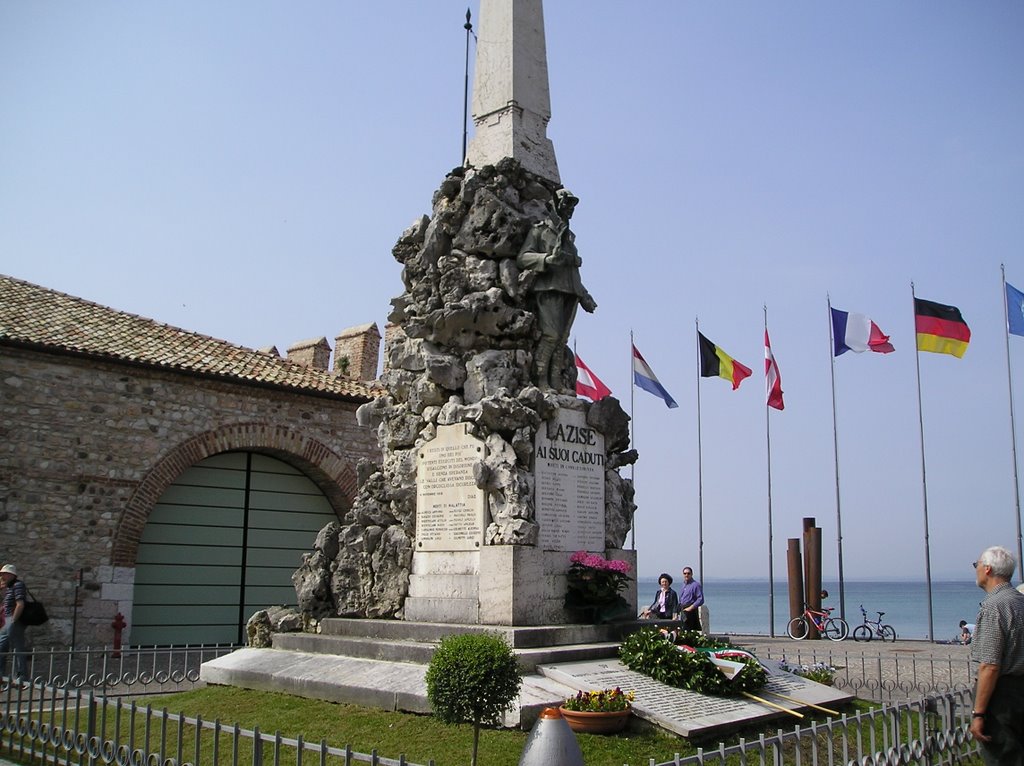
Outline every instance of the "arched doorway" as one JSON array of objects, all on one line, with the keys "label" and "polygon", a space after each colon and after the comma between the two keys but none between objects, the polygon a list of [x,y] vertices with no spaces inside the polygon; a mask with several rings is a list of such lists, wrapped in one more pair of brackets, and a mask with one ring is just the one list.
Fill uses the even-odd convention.
[{"label": "arched doorway", "polygon": [[338,518],[322,491],[301,471],[274,457],[247,450],[216,454],[190,466],[164,491],[149,515],[137,549],[130,641],[137,645],[242,643],[246,621],[254,612],[267,606],[296,604],[291,575],[300,564],[302,553],[309,551],[319,529]]}]

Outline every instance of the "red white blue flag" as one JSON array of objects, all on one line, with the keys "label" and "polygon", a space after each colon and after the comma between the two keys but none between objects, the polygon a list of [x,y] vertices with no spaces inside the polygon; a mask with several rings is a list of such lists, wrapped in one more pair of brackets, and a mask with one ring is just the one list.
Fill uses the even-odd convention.
[{"label": "red white blue flag", "polygon": [[634,378],[635,385],[648,392],[662,399],[670,409],[678,407],[677,403],[666,390],[638,350],[634,344],[632,350],[632,355]]},{"label": "red white blue flag", "polygon": [[611,390],[592,372],[577,354],[575,357],[575,363],[577,370],[576,393],[581,396],[589,398],[593,401],[597,401],[611,394]]},{"label": "red white blue flag", "polygon": [[847,312],[831,308],[833,328],[834,356],[838,356],[847,351],[858,353],[869,351],[881,353],[889,353],[895,350],[889,339],[872,320],[863,314]]}]

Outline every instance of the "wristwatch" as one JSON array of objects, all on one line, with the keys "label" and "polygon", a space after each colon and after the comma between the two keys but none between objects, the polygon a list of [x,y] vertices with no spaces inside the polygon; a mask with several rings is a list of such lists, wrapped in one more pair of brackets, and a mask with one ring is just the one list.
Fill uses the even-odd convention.
[{"label": "wristwatch", "polygon": [[984,718],[986,717],[986,713],[977,711],[972,711],[972,718]]}]

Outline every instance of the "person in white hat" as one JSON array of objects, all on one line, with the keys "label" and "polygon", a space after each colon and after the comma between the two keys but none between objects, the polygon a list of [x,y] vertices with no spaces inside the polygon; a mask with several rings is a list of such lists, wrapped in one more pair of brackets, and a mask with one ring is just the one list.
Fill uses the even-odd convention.
[{"label": "person in white hat", "polygon": [[0,630],[0,676],[6,675],[7,656],[9,652],[14,652],[14,670],[16,678],[21,679],[26,676],[25,633],[25,625],[19,621],[20,617],[25,605],[27,596],[25,584],[19,579],[16,567],[9,563],[0,567],[0,579],[3,583],[5,591],[2,607],[5,617],[4,625]]}]

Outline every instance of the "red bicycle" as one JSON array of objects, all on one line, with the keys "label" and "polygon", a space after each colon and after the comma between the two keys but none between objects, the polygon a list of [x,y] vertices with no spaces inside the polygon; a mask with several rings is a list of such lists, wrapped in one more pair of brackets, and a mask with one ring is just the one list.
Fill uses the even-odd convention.
[{"label": "red bicycle", "polygon": [[805,602],[803,615],[793,618],[787,626],[787,633],[793,640],[802,640],[809,634],[812,624],[824,638],[834,641],[843,641],[849,634],[849,625],[843,618],[830,616],[835,608],[823,607],[821,611],[812,610]]}]

